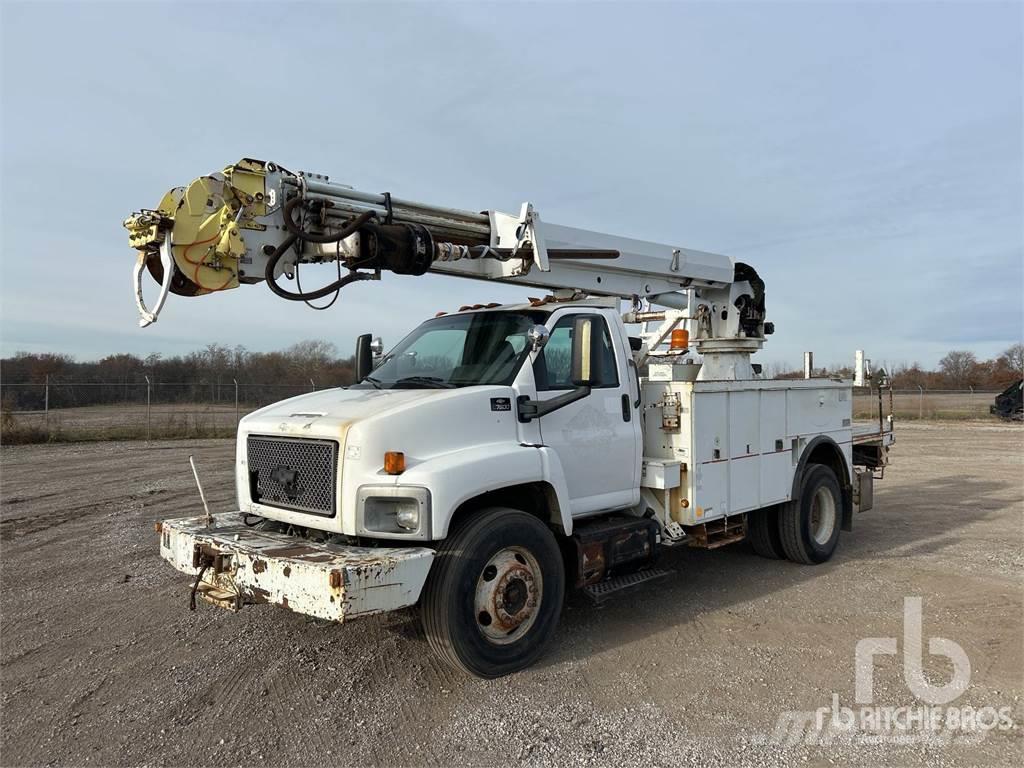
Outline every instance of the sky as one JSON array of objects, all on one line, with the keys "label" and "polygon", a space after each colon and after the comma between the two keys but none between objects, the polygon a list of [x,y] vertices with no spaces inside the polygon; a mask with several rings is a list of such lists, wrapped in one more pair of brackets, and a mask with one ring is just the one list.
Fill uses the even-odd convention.
[{"label": "sky", "polygon": [[140,330],[129,282],[135,256],[120,222],[135,209],[155,206],[166,190],[250,156],[367,189],[459,208],[515,211],[528,199],[547,221],[722,253],[754,265],[766,283],[767,312],[777,331],[755,360],[798,364],[805,349],[821,364],[850,362],[859,347],[875,360],[933,365],[953,347],[990,358],[1024,336],[1024,188],[1021,3],[438,3],[291,3],[99,3],[3,2],[0,6],[0,164],[0,353],[60,351],[83,361],[118,352],[180,354],[215,343],[267,352],[307,338],[328,339],[346,355],[360,332],[381,335],[388,347],[426,317],[468,303],[520,301],[538,290],[431,276],[355,284],[325,313],[278,299],[262,284],[195,299],[171,295],[157,325]]}]

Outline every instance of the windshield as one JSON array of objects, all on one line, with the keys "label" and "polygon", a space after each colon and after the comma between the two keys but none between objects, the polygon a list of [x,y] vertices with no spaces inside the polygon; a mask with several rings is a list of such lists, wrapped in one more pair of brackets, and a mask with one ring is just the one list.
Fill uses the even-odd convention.
[{"label": "windshield", "polygon": [[544,321],[546,312],[495,312],[466,313],[440,317],[423,323],[390,352],[370,375],[356,386],[384,388],[451,388],[485,384],[492,385],[510,385],[529,351],[527,333],[532,326]]}]

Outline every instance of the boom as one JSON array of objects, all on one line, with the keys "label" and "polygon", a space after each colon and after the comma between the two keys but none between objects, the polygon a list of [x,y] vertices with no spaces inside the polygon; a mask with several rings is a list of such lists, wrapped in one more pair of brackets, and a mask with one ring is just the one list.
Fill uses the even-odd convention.
[{"label": "boom", "polygon": [[[334,294],[352,281],[379,279],[383,270],[408,275],[435,273],[537,287],[575,294],[613,296],[678,309],[694,307],[698,339],[745,339],[759,346],[765,332],[763,285],[752,268],[722,255],[546,223],[529,202],[516,215],[493,210],[477,213],[356,190],[314,173],[293,173],[274,163],[247,159],[167,192],[156,209],[144,209],[125,220],[132,246],[139,252],[133,278],[142,327],[154,323],[169,293],[196,296],[265,281],[274,293],[287,300],[308,301]],[[336,262],[339,278],[316,290],[303,290],[298,278],[301,264]],[[147,270],[162,286],[152,311],[142,298],[142,270]],[[281,276],[295,279],[296,291],[281,285]]]}]

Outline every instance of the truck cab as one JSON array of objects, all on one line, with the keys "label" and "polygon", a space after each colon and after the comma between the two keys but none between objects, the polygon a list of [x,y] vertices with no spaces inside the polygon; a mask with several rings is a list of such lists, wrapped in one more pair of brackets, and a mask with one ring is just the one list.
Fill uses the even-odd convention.
[{"label": "truck cab", "polygon": [[[466,503],[483,494],[523,485],[552,503],[549,518],[565,533],[572,533],[573,518],[632,506],[638,503],[642,440],[637,412],[639,393],[624,326],[607,301],[578,304],[490,308],[443,315],[423,323],[380,360],[372,372],[353,386],[304,395],[267,407],[242,419],[238,434],[237,490],[240,509],[251,514],[296,525],[308,525],[345,535],[397,541],[433,541],[445,538],[455,513]],[[594,369],[585,394],[539,417],[529,415],[530,404],[548,404],[582,389],[571,380],[574,327],[580,318],[590,321]],[[297,468],[296,475],[274,470],[298,459],[296,451],[308,452],[310,465],[322,473],[315,479]],[[387,455],[401,455],[401,471],[386,466]]]},{"label": "truck cab", "polygon": [[[196,591],[208,601],[236,609],[249,602],[271,602],[335,621],[416,604],[446,574],[433,561],[448,560],[470,530],[489,539],[504,530],[508,545],[490,553],[475,575],[471,611],[447,604],[434,613],[467,615],[483,632],[502,659],[478,653],[463,657],[449,638],[462,632],[457,621],[430,632],[457,666],[488,677],[520,667],[542,650],[558,619],[566,577],[568,542],[577,520],[638,506],[642,445],[638,383],[627,333],[612,299],[487,308],[442,315],[423,323],[380,360],[372,372],[352,386],[297,396],[254,412],[240,422],[237,439],[236,481],[238,514],[164,522],[161,554],[179,569],[196,575]],[[654,552],[653,524],[642,521],[646,546],[636,559],[648,559]],[[455,599],[447,587],[437,600]]]}]

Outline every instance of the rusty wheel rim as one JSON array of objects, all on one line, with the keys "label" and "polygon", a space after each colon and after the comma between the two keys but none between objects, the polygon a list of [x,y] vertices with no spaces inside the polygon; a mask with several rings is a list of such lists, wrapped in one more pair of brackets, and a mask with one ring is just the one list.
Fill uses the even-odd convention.
[{"label": "rusty wheel rim", "polygon": [[494,554],[485,565],[478,578],[475,594],[474,608],[478,628],[487,640],[496,644],[508,644],[517,641],[527,633],[536,621],[543,596],[543,579],[539,563],[529,551],[521,547],[507,547]]}]

